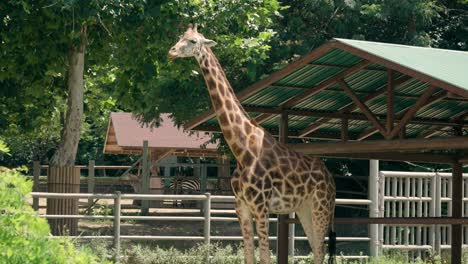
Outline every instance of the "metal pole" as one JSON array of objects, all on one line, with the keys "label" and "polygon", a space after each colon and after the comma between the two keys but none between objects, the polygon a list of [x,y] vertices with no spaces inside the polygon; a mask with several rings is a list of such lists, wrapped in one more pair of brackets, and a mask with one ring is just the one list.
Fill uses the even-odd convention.
[{"label": "metal pole", "polygon": [[[148,153],[148,141],[144,139],[143,144],[143,148],[142,167],[142,182],[141,180],[143,194],[149,194],[149,174]],[[147,200],[143,200],[141,209],[142,215],[148,215],[149,213],[149,201]]]},{"label": "metal pole", "polygon": [[[452,180],[452,217],[458,218],[462,218],[463,190],[463,185],[462,164],[458,162],[453,163]],[[451,264],[462,264],[462,225],[458,224],[456,225],[452,225],[451,236],[452,240],[451,245]]]},{"label": "metal pole", "polygon": [[[385,192],[385,176],[383,173],[379,173],[378,184],[379,185],[378,192],[378,212],[379,210],[378,216],[380,217],[384,217],[385,205],[384,190]],[[378,253],[380,254],[382,250],[384,242],[384,226],[382,225],[378,225]]]},{"label": "metal pole", "polygon": [[118,264],[120,257],[120,224],[121,204],[121,193],[122,192],[119,191],[115,192],[116,196],[114,200],[114,242],[115,256],[115,260]]},{"label": "metal pole", "polygon": [[[372,202],[369,206],[369,217],[379,217],[379,198],[378,194],[379,194],[378,190],[379,180],[379,160],[369,160],[369,172],[368,193],[368,197]],[[370,249],[370,256],[374,257],[378,257],[379,243],[379,225],[375,224],[369,225]]]},{"label": "metal pole", "polygon": [[211,217],[211,194],[209,193],[205,193],[206,198],[204,202],[204,239],[206,244],[209,245],[210,243],[210,239]]},{"label": "metal pole", "polygon": [[[289,224],[289,241],[288,252],[294,264],[294,260],[295,242],[295,224]],[[295,217],[295,213],[290,213],[289,216],[290,219],[294,219]]]},{"label": "metal pole", "polygon": [[[40,168],[40,162],[38,161],[34,161],[33,164],[33,190],[34,192],[38,192],[39,190],[39,186]],[[33,209],[37,211],[39,208],[39,198],[35,197],[33,199]]]},{"label": "metal pole", "polygon": [[[288,215],[279,215],[277,225],[277,264],[288,264],[288,248],[289,250],[288,241],[288,225],[286,221],[288,219]],[[282,112],[280,120],[280,132],[279,139],[280,143],[286,144],[288,137],[288,112]]]},{"label": "metal pole", "polygon": [[[88,193],[94,193],[95,189],[95,161],[93,160],[89,160],[88,169],[88,177],[87,181],[88,189]],[[91,207],[93,204],[93,199],[88,199],[88,207]]]}]

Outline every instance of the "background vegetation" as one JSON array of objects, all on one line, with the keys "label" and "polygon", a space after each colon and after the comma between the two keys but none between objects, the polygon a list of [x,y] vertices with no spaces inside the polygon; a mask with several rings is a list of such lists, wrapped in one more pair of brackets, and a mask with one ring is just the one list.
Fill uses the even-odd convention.
[{"label": "background vegetation", "polygon": [[[72,242],[68,239],[51,239],[48,237],[50,232],[49,226],[47,222],[44,218],[40,218],[28,203],[29,194],[32,189],[32,182],[26,180],[18,169],[11,170],[1,167],[0,174],[0,263],[7,263],[11,264],[22,263],[75,263],[79,264],[98,263],[107,263],[105,259],[100,260],[89,251],[84,249],[78,250]],[[0,153],[4,154],[8,154],[8,150],[0,139]]]},{"label": "background vegetation", "polygon": [[[234,88],[238,91],[304,55],[333,37],[348,38],[462,50],[468,50],[468,0],[255,0],[233,1],[201,0],[81,0],[0,0],[0,136],[10,148],[10,156],[0,151],[0,165],[14,168],[37,160],[48,163],[62,140],[67,111],[69,62],[68,58],[71,48],[86,44],[84,72],[84,112],[81,123],[81,137],[75,162],[82,165],[92,158],[100,164],[128,161],[128,157],[111,156],[103,157],[102,151],[109,113],[113,111],[132,111],[145,122],[155,126],[160,113],[171,112],[177,123],[181,124],[207,110],[210,105],[204,82],[194,60],[167,61],[167,51],[190,22],[198,22],[201,33],[219,43],[214,49]],[[75,258],[77,263],[99,261],[96,257],[77,251],[69,241],[49,240],[45,238],[49,231],[46,221],[37,217],[30,207],[26,205],[26,198],[32,184],[21,179],[19,171],[0,168],[0,256],[0,261],[23,263],[34,262],[61,263],[65,256]],[[366,175],[368,167],[362,161],[328,160],[335,173]],[[383,169],[412,169],[405,164],[385,163]],[[239,253],[230,249],[219,249],[220,254],[232,254],[239,257]],[[0,139],[0,149],[8,150]],[[168,256],[181,252],[167,251]],[[203,256],[203,250],[193,249]],[[146,251],[136,247],[135,252]],[[133,253],[127,254],[130,260]]]},{"label": "background vegetation", "polygon": [[[83,164],[90,158],[105,163],[102,151],[109,111],[131,111],[153,125],[161,112],[171,112],[179,125],[211,107],[203,80],[194,60],[167,61],[166,52],[190,22],[198,22],[206,37],[216,40],[219,44],[214,50],[235,89],[240,90],[319,46],[332,37],[351,38],[464,50],[468,50],[468,0],[426,0],[303,0],[225,1],[203,0],[152,1],[96,0],[77,1],[69,0],[8,0],[0,2],[0,136],[10,145],[12,156],[2,158],[2,163],[11,166],[31,163],[35,158],[46,164],[59,144],[66,114],[68,54],[70,49],[80,41],[80,29],[87,27],[84,78],[84,109],[81,136],[76,163]],[[111,163],[120,157],[109,156],[105,159]],[[181,100],[181,98],[197,98],[197,100]]]}]

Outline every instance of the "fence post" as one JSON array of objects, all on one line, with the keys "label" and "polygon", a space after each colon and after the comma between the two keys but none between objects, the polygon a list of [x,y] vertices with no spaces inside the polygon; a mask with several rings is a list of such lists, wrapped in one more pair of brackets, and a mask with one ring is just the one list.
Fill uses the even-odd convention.
[{"label": "fence post", "polygon": [[[95,191],[95,161],[93,160],[89,160],[88,169],[88,177],[87,179],[88,193],[94,193]],[[88,206],[92,211],[91,207],[93,204],[93,199],[88,199]]]},{"label": "fence post", "polygon": [[[295,224],[289,224],[289,240],[288,249],[288,253],[292,261],[292,263],[294,263],[294,259],[295,241]],[[294,213],[290,213],[289,216],[290,219],[294,219],[295,217],[295,213],[293,212]]]},{"label": "fence post", "polygon": [[201,193],[205,193],[207,190],[207,164],[201,164],[201,178],[200,176],[201,184],[200,188]]},{"label": "fence post", "polygon": [[[385,196],[384,198],[385,192],[385,174],[379,172],[378,177],[378,185],[379,187],[377,192],[378,198],[378,216],[380,217],[384,217],[385,207]],[[378,253],[381,253],[384,243],[384,226],[385,225],[382,224],[378,225]]]},{"label": "fence post", "polygon": [[211,194],[209,193],[205,193],[206,198],[204,202],[204,219],[205,217],[204,224],[204,239],[206,244],[209,245],[211,237],[210,238],[211,218]]},{"label": "fence post", "polygon": [[[369,206],[369,217],[379,217],[379,198],[378,194],[379,172],[379,160],[369,160],[369,171],[368,194],[370,201],[371,199],[371,203]],[[379,244],[379,226],[376,224],[369,225],[370,247],[370,256],[374,257],[378,256]]]},{"label": "fence post", "polygon": [[[34,161],[33,164],[33,190],[34,192],[38,192],[39,190],[39,184],[40,170],[41,170],[39,161]],[[33,200],[33,209],[37,211],[39,208],[39,199],[38,197],[34,197]]]},{"label": "fence post", "polygon": [[115,192],[116,197],[114,199],[114,243],[115,257],[115,261],[118,263],[120,259],[120,225],[121,205],[121,194],[120,190]]},{"label": "fence post", "polygon": [[[142,179],[141,183],[142,185],[142,193],[144,194],[148,194],[149,192],[149,183],[150,179],[149,177],[148,150],[148,141],[144,139],[143,143],[143,147],[142,168]],[[142,203],[141,209],[142,215],[148,215],[149,213],[149,201],[147,200],[142,200],[141,205]]]}]

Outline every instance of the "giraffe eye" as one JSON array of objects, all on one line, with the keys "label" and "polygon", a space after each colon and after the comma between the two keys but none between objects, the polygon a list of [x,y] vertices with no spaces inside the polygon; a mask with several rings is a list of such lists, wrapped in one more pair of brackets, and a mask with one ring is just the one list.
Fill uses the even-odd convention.
[{"label": "giraffe eye", "polygon": [[197,43],[197,41],[195,40],[191,40],[189,41],[193,44]]}]

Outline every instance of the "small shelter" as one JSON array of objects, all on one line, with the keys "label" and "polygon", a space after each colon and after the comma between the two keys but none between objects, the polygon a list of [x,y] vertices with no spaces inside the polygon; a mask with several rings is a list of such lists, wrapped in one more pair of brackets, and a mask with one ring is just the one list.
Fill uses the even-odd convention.
[{"label": "small shelter", "polygon": [[[141,124],[137,118],[130,113],[120,112],[114,112],[110,114],[109,123],[104,146],[104,154],[113,154],[141,155],[141,158],[129,169],[122,175],[121,179],[126,181],[133,186],[135,190],[141,191],[143,193],[159,193],[163,187],[162,180],[158,175],[158,168],[161,161],[169,156],[184,157],[200,157],[217,158],[225,162],[225,157],[218,152],[217,144],[209,143],[211,139],[210,133],[185,131],[184,129],[175,125],[169,113],[161,114],[158,127],[151,127]],[[143,213],[148,213],[149,203],[146,201],[142,202]],[[202,187],[205,188],[207,182],[206,175],[200,175]],[[138,175],[129,174],[130,171],[138,166]]]},{"label": "small shelter", "polygon": [[192,132],[186,131],[176,126],[169,114],[165,113],[160,116],[161,120],[158,127],[149,127],[140,123],[137,118],[130,113],[120,112],[114,112],[110,114],[109,123],[104,148],[104,154],[126,154],[143,155],[143,142],[148,141],[148,154],[153,162],[157,162],[166,157],[171,155],[175,156],[196,157],[220,157],[217,148],[217,144],[209,143],[211,139],[209,133]]},{"label": "small shelter", "polygon": [[[336,223],[398,223],[418,224],[425,223],[438,224],[443,223],[452,225],[452,263],[461,263],[462,235],[462,224],[468,224],[468,218],[463,218],[463,192],[462,163],[468,163],[468,138],[467,133],[468,121],[468,52],[408,46],[344,39],[333,39],[296,61],[241,91],[238,95],[239,100],[251,117],[274,135],[279,135],[281,141],[286,142],[288,137],[303,139],[302,143],[290,144],[291,148],[306,154],[334,157],[439,163],[451,164],[453,168],[453,190],[452,217],[444,219],[381,219],[377,218],[361,219],[336,219]],[[201,131],[220,131],[213,109],[190,121],[184,128]],[[287,223],[297,222],[286,218],[280,218],[278,237],[278,263],[287,263]]]}]

